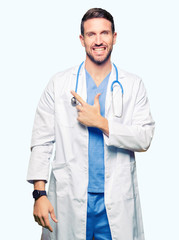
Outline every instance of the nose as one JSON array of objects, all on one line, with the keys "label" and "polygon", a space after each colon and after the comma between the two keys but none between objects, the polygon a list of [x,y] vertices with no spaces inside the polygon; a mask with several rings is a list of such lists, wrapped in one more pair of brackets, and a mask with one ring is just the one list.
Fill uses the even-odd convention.
[{"label": "nose", "polygon": [[101,45],[102,44],[102,40],[101,35],[96,35],[96,37],[95,41],[96,45]]}]

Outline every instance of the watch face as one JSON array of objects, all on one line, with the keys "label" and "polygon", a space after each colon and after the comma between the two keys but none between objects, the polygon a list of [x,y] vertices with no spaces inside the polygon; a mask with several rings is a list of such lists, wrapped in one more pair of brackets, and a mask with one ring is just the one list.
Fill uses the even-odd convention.
[{"label": "watch face", "polygon": [[39,196],[39,191],[38,190],[34,190],[33,192],[33,196],[36,200]]},{"label": "watch face", "polygon": [[46,195],[44,196],[47,196],[46,191],[34,190],[33,193],[33,197],[36,201],[39,197]]}]

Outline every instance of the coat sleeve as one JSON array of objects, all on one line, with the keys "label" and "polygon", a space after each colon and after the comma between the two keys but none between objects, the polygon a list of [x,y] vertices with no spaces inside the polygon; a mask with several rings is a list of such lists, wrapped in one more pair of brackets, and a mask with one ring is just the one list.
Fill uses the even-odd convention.
[{"label": "coat sleeve", "polygon": [[54,100],[53,81],[51,80],[47,86],[41,97],[36,111],[33,129],[32,133],[31,148],[31,153],[28,170],[27,177],[27,181],[33,184],[34,180],[43,180],[47,182],[48,181],[50,162],[51,154],[52,156],[53,146],[55,141],[55,137],[54,114]]},{"label": "coat sleeve", "polygon": [[109,146],[113,146],[133,151],[140,152],[146,151],[149,147],[154,133],[155,123],[152,118],[150,110],[149,103],[146,91],[144,85],[142,81],[141,80],[137,91],[135,102],[133,109],[132,117],[130,125],[122,124],[121,123],[120,119],[116,117],[113,117],[108,119],[109,131],[109,137],[108,137],[104,135],[105,143]]}]

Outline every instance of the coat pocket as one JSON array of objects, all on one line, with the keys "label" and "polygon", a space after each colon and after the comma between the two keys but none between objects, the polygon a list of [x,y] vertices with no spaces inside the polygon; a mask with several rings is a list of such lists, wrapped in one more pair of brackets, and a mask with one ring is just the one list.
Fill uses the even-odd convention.
[{"label": "coat pocket", "polygon": [[65,97],[64,99],[59,99],[59,100],[56,104],[56,118],[60,125],[66,127],[73,127],[79,122],[77,121],[78,113],[76,107],[71,105],[71,101],[70,97],[69,99]]},{"label": "coat pocket", "polygon": [[52,170],[56,183],[56,191],[57,197],[63,197],[67,194],[68,190],[69,182],[69,168],[67,163],[52,163]]},{"label": "coat pocket", "polygon": [[122,199],[130,199],[134,198],[137,192],[138,192],[138,188],[136,172],[136,164],[135,162],[131,162],[130,164],[123,165],[119,165],[117,171],[117,175],[116,180],[118,192]]}]

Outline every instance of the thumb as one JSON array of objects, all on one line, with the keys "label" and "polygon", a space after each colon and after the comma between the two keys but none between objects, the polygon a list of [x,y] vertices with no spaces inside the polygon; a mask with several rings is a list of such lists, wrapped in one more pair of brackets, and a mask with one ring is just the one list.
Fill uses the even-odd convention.
[{"label": "thumb", "polygon": [[99,93],[95,96],[94,101],[94,105],[97,105],[95,106],[100,105],[99,102],[99,95],[100,97],[101,93]]},{"label": "thumb", "polygon": [[50,213],[51,219],[55,222],[57,223],[58,221],[56,218],[54,211],[54,208]]}]

